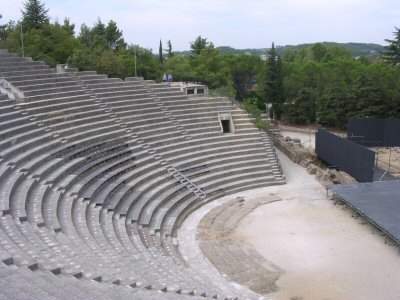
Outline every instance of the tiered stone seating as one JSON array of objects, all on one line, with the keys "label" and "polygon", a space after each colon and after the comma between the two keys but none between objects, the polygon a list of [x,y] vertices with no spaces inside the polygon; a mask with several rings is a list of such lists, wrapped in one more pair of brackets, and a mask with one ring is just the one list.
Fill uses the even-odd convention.
[{"label": "tiered stone seating", "polygon": [[[0,76],[24,93],[24,98],[12,100],[5,96],[0,96],[0,252],[3,263],[0,273],[9,274],[0,277],[5,282],[12,278],[14,284],[0,296],[8,297],[15,292],[15,299],[106,299],[179,299],[205,297],[220,299],[242,296],[235,291],[227,295],[200,271],[188,267],[180,255],[176,235],[182,221],[195,209],[216,198],[243,190],[285,183],[269,138],[253,127],[247,115],[223,98],[188,98],[177,89],[136,78],[121,80],[90,72],[71,71],[59,73],[40,62],[33,62],[0,50]],[[218,111],[231,111],[237,126],[236,134],[222,134],[218,120]]]}]

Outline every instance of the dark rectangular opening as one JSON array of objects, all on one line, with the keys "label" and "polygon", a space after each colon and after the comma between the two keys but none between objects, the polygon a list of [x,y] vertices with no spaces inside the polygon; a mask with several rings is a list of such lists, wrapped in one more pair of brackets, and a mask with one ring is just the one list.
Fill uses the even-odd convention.
[{"label": "dark rectangular opening", "polygon": [[230,120],[221,120],[222,127],[223,129],[223,133],[229,133],[231,132],[230,127]]},{"label": "dark rectangular opening", "polygon": [[197,89],[197,94],[204,94],[204,89]]},{"label": "dark rectangular opening", "polygon": [[188,95],[193,95],[195,91],[193,90],[195,89],[188,89],[187,92]]}]

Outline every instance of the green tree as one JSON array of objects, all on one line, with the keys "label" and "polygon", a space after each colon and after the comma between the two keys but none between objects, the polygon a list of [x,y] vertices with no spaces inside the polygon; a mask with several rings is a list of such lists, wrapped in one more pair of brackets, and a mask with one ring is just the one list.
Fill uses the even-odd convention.
[{"label": "green tree", "polygon": [[39,28],[43,25],[49,23],[48,10],[43,3],[42,4],[40,0],[27,0],[24,4],[24,8],[22,11],[22,17],[23,17],[22,21],[24,30],[27,31],[34,28],[38,29]]},{"label": "green tree", "polygon": [[400,64],[400,28],[396,28],[394,34],[393,32],[394,38],[395,39],[386,39],[385,41],[389,43],[389,45],[385,47],[384,58],[386,61],[392,64],[396,65]]},{"label": "green tree", "polygon": [[159,51],[159,60],[160,64],[163,64],[164,63],[163,50],[163,46],[162,41],[160,38]]},{"label": "green tree", "polygon": [[126,49],[126,44],[123,38],[123,34],[114,21],[110,20],[106,26],[99,18],[92,28],[84,24],[81,27],[80,33],[78,37],[82,44],[87,47],[100,53],[101,52],[107,50],[121,50]]},{"label": "green tree", "polygon": [[266,64],[266,71],[264,87],[264,91],[265,103],[272,103],[272,112],[276,119],[280,120],[283,112],[283,105],[284,101],[283,90],[282,62],[282,61],[277,52],[274,43],[273,43],[271,48],[268,52],[268,56]]},{"label": "green tree", "polygon": [[80,28],[80,32],[78,38],[82,45],[88,48],[91,48],[92,46],[92,42],[91,29],[84,23],[83,23]]},{"label": "green tree", "polygon": [[99,51],[103,51],[104,49],[108,49],[108,46],[106,34],[106,25],[102,22],[100,18],[99,18],[93,27],[90,32],[91,39],[91,43],[92,43],[91,47],[99,49]]},{"label": "green tree", "polygon": [[200,54],[190,59],[190,63],[192,68],[195,75],[195,81],[202,82],[207,85],[212,89],[219,87],[225,86],[229,85],[230,80],[229,75],[229,70],[226,63],[223,58],[218,49],[207,47],[200,52]]},{"label": "green tree", "polygon": [[327,49],[324,45],[320,43],[316,43],[316,44],[312,46],[311,51],[313,59],[318,62],[322,62],[326,56],[327,54]]},{"label": "green tree", "polygon": [[357,105],[357,100],[356,95],[354,89],[352,85],[348,86],[342,82],[336,82],[331,84],[320,97],[317,102],[317,119],[319,124],[332,127],[340,128],[344,129],[347,122],[349,118],[355,116],[358,110]]},{"label": "green tree", "polygon": [[192,56],[195,56],[200,55],[202,51],[206,49],[210,49],[214,48],[214,47],[213,43],[208,41],[207,38],[203,38],[200,36],[198,36],[195,41],[191,43],[191,50]]},{"label": "green tree", "polygon": [[173,52],[172,43],[170,39],[167,44],[168,48],[167,50],[168,52],[168,58],[171,58],[173,56]]},{"label": "green tree", "polygon": [[230,75],[232,82],[233,87],[235,91],[235,98],[240,101],[241,101],[250,96],[255,87],[257,76],[260,71],[260,66],[262,65],[261,60],[258,56],[252,55],[236,55],[232,56],[227,56],[225,59],[228,66]]},{"label": "green tree", "polygon": [[315,90],[309,87],[304,87],[299,89],[295,95],[290,101],[288,100],[284,107],[284,116],[287,121],[291,123],[298,124],[312,124],[315,122],[316,110],[315,106],[316,100]]},{"label": "green tree", "polygon": [[107,45],[107,48],[110,49],[114,50],[118,48],[118,49],[125,48],[126,45],[123,38],[123,33],[118,27],[116,23],[112,20],[110,20],[106,27],[104,32]]},{"label": "green tree", "polygon": [[63,23],[62,28],[72,36],[75,34],[75,25],[70,23],[70,20],[67,18],[65,18]]},{"label": "green tree", "polygon": [[95,70],[96,69],[97,61],[97,57],[90,48],[84,47],[80,47],[75,49],[72,55],[70,62],[72,66],[74,66],[83,71]]},{"label": "green tree", "polygon": [[133,66],[135,51],[137,58],[137,71],[138,75],[147,79],[156,80],[160,80],[162,75],[162,71],[160,65],[158,55],[154,55],[151,50],[143,48],[137,45],[130,45],[127,50],[123,52],[123,56],[128,56],[132,59],[132,63],[131,67],[132,77],[134,74],[134,64]]},{"label": "green tree", "polygon": [[83,45],[93,50],[100,52],[106,49],[110,49],[109,44],[107,40],[107,36],[106,25],[99,18],[96,23],[91,27],[87,26],[86,24],[82,24],[78,38]]},{"label": "green tree", "polygon": [[[366,72],[363,72],[357,80],[355,84],[356,88],[357,108],[357,115],[360,117],[374,117],[385,118],[387,113],[388,113],[387,108],[387,91],[382,85],[381,79],[376,77],[377,73],[374,72],[374,70],[366,70]],[[382,74],[378,76],[384,76]]]},{"label": "green tree", "polygon": [[165,64],[165,69],[168,73],[173,75],[174,79],[178,81],[194,81],[196,77],[194,73],[193,69],[188,58],[181,55],[174,55],[174,56],[168,59]]},{"label": "green tree", "polygon": [[[7,38],[7,24],[2,24],[4,25],[0,25],[0,42],[4,42]],[[2,15],[0,13],[0,20],[2,19]]]},{"label": "green tree", "polygon": [[[27,31],[24,37],[24,44],[25,54],[36,60],[43,60],[53,66],[56,64],[63,64],[67,62],[69,57],[73,54],[74,50],[79,46],[78,40],[71,34],[70,30],[66,29],[63,25],[56,23],[53,24],[49,23],[48,24],[44,24],[39,28],[33,28]],[[17,24],[10,24],[7,28],[7,39],[4,46],[10,51],[13,52],[21,53],[20,26]]]}]

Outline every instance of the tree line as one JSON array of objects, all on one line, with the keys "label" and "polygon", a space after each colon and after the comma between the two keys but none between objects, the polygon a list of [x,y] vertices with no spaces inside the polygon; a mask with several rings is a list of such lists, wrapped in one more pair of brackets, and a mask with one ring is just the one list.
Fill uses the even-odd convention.
[{"label": "tree line", "polygon": [[123,78],[136,75],[159,81],[165,73],[172,74],[175,81],[193,81],[208,84],[213,94],[233,97],[247,106],[262,112],[269,105],[271,115],[281,121],[296,124],[319,124],[332,127],[343,128],[351,117],[400,117],[400,29],[396,27],[393,39],[387,39],[388,45],[385,52],[376,59],[361,57],[355,58],[343,48],[321,44],[317,44],[298,50],[289,50],[280,55],[273,44],[264,57],[248,54],[223,54],[206,38],[200,36],[192,42],[190,54],[174,53],[171,40],[164,45],[161,40],[157,54],[138,45],[126,43],[123,33],[114,20],[104,23],[100,19],[94,24],[90,26],[83,24],[78,32],[74,25],[67,18],[62,22],[50,22],[48,10],[40,0],[28,0],[24,3],[22,19],[0,25],[0,47],[22,54],[21,31],[23,35],[25,55],[44,61],[51,65],[66,64],[85,70],[95,70],[113,77]]},{"label": "tree line", "polygon": [[[320,44],[315,45],[297,52],[286,52],[281,59],[277,59],[272,48],[267,64],[267,76],[264,86],[265,99],[269,99],[273,106],[273,112],[278,119],[297,124],[311,124],[316,123],[326,126],[344,128],[349,118],[354,117],[373,117],[386,118],[395,117],[400,118],[400,60],[389,52],[384,53],[377,61],[370,61],[364,58],[353,58],[350,53],[341,48],[327,47]],[[399,53],[400,47],[394,52]]]}]

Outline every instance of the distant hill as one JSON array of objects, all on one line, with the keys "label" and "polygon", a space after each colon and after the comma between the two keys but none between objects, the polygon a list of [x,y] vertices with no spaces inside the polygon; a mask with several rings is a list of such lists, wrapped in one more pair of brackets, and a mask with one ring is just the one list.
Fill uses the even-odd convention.
[{"label": "distant hill", "polygon": [[[384,46],[378,44],[368,43],[340,43],[328,42],[324,42],[320,43],[328,46],[333,46],[342,47],[346,49],[351,52],[354,57],[365,56],[372,57],[377,56],[384,50]],[[251,49],[237,49],[227,46],[216,47],[223,53],[228,54],[245,54],[262,55],[266,54],[267,48]],[[283,46],[277,46],[278,53],[282,54],[289,49],[296,50],[304,48],[311,46],[315,44],[310,43],[310,44],[291,45]],[[181,54],[189,54],[189,51],[185,51]]]},{"label": "distant hill", "polygon": [[[368,43],[340,43],[328,42],[324,42],[321,44],[328,46],[333,46],[345,48],[347,50],[355,57],[364,56],[377,56],[384,50],[384,46],[378,44]],[[315,44],[300,44],[302,45],[292,46],[288,45],[290,46],[279,47],[278,50],[281,53],[289,49],[299,49],[307,47],[314,45]]]}]

